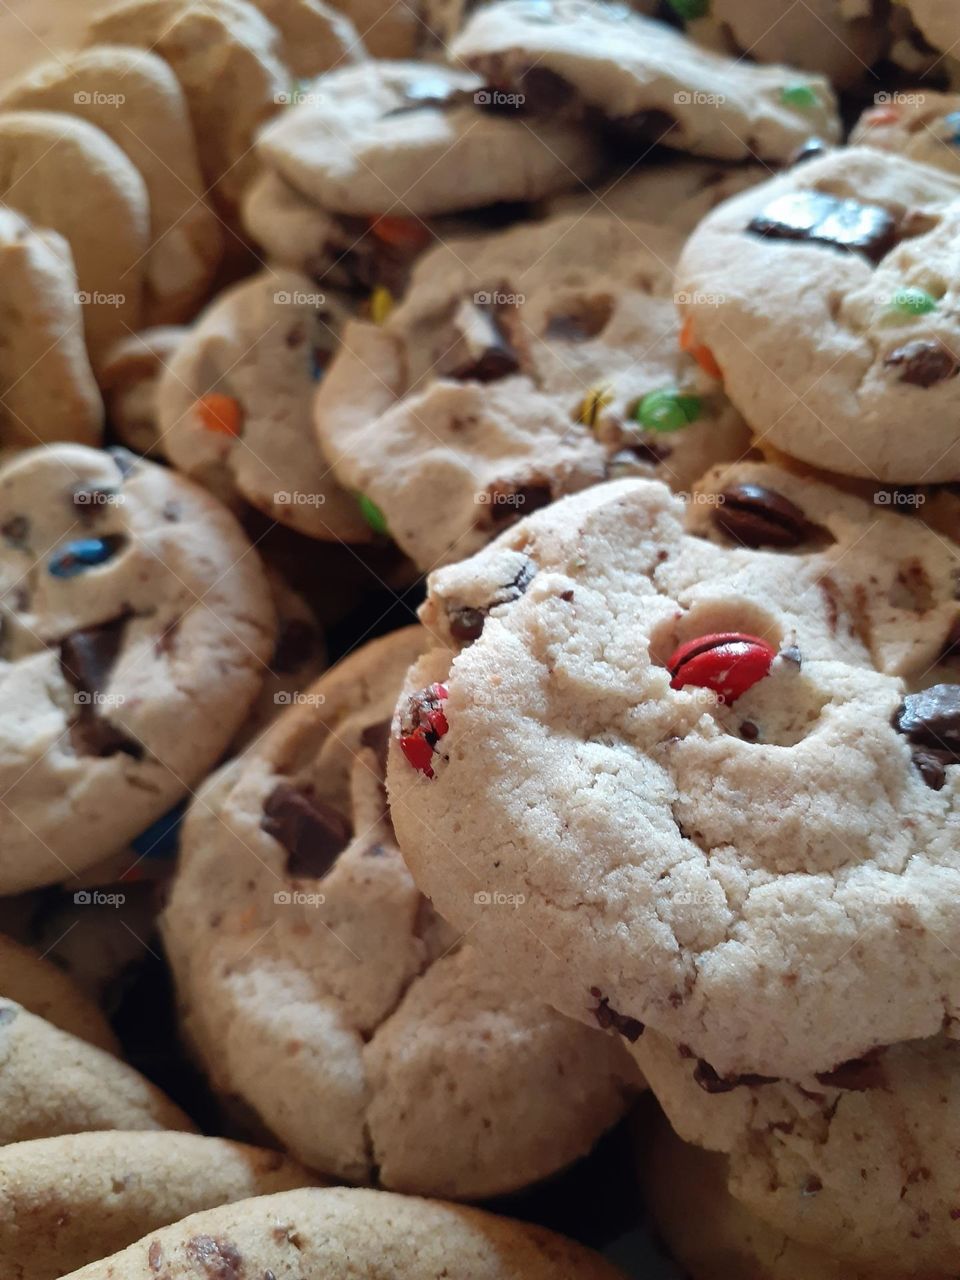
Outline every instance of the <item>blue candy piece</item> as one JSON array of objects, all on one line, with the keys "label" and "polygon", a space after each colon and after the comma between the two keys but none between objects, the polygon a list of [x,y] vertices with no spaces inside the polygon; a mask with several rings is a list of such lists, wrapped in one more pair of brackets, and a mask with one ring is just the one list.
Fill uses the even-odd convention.
[{"label": "blue candy piece", "polygon": [[164,860],[174,857],[178,849],[180,827],[187,808],[187,802],[183,801],[163,815],[136,837],[131,843],[131,847],[137,854],[150,859]]},{"label": "blue candy piece", "polygon": [[314,381],[319,381],[324,377],[329,360],[329,353],[315,346],[311,352],[311,376]]},{"label": "blue candy piece", "polygon": [[960,111],[956,111],[948,114],[944,117],[944,122],[950,134],[950,141],[954,144],[960,146]]},{"label": "blue candy piece", "polygon": [[95,538],[83,538],[68,543],[54,554],[48,563],[48,570],[51,575],[58,578],[70,578],[111,559],[118,548],[117,539]]}]

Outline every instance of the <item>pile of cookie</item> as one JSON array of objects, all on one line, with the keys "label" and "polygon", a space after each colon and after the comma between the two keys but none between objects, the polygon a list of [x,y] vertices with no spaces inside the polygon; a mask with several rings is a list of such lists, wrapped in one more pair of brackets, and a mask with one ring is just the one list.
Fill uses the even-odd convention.
[{"label": "pile of cookie", "polygon": [[[960,68],[957,0],[612,3],[605,0],[341,0],[124,0],[91,15],[81,48],[57,52],[0,89],[0,1233],[0,1275],[23,1280],[313,1280],[367,1276],[617,1280],[621,1263],[539,1225],[577,1161],[602,1188],[621,1176],[596,1155],[615,1131],[629,1145],[636,1183],[626,1224],[657,1239],[630,1273],[710,1280],[955,1280],[960,1273],[960,848]],[[573,1215],[569,1235],[602,1248],[611,1236]]]}]

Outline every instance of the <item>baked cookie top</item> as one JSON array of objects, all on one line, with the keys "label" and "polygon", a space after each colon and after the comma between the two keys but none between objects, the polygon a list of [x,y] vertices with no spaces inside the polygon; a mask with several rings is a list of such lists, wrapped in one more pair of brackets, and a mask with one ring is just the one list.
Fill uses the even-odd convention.
[{"label": "baked cookie top", "polygon": [[960,231],[960,178],[895,154],[854,146],[811,160],[725,203],[706,218],[687,243],[678,270],[678,287],[689,299],[683,310],[692,335],[712,353],[727,392],[760,439],[805,462],[847,475],[894,482],[921,483],[955,480],[960,472],[960,444],[955,407],[960,401],[960,335],[953,312],[958,280],[953,246]]},{"label": "baked cookie top", "polygon": [[[854,496],[762,464],[744,464],[712,473],[686,506],[661,484],[628,480],[595,487],[526,518],[476,557],[432,574],[423,619],[445,642],[412,669],[395,720],[388,779],[398,839],[416,879],[442,914],[485,949],[503,955],[554,1007],[637,1038],[647,1022],[725,1074],[747,1072],[793,1076],[831,1067],[876,1045],[935,1033],[960,996],[953,960],[956,808],[960,777],[953,766],[960,691],[937,664],[957,625],[956,548],[926,528]],[[517,915],[487,909],[474,900],[478,890],[525,897]]]}]

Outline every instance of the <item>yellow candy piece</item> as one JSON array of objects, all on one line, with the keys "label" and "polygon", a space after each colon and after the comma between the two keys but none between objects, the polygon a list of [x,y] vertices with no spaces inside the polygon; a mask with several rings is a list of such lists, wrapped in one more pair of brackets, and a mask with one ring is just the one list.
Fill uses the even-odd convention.
[{"label": "yellow candy piece", "polygon": [[578,420],[584,425],[592,429],[596,427],[600,414],[604,408],[612,402],[613,396],[611,391],[603,387],[596,387],[587,392],[578,410]]},{"label": "yellow candy piece", "polygon": [[372,292],[369,304],[371,318],[375,324],[382,325],[395,307],[395,299],[388,289],[383,286],[376,286]]}]

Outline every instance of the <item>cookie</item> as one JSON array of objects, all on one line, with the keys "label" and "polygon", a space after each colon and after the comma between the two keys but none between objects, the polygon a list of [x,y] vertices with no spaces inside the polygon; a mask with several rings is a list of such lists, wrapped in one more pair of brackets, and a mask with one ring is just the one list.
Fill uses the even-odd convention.
[{"label": "cookie", "polygon": [[141,317],[144,263],[150,244],[149,202],[143,179],[125,154],[98,128],[74,116],[42,111],[12,111],[0,113],[0,200],[40,226],[58,232],[70,245],[79,285],[76,301],[82,304],[87,347],[94,369],[111,343],[139,323]]},{"label": "cookie", "polygon": [[154,457],[162,456],[157,400],[157,388],[160,377],[189,332],[188,327],[171,325],[148,328],[126,336],[111,346],[99,370],[99,380],[106,402],[108,418],[114,435],[126,446],[137,453]]},{"label": "cookie", "polygon": [[474,71],[498,94],[520,95],[527,113],[571,120],[597,116],[639,154],[655,141],[671,148],[726,160],[758,159],[783,162],[812,135],[834,142],[841,136],[834,98],[826,79],[785,67],[759,66],[727,58],[697,46],[670,27],[638,14],[625,5],[594,0],[500,0],[476,10],[452,46],[452,57]]},{"label": "cookie", "polygon": [[787,0],[777,0],[758,9],[747,0],[712,0],[708,5],[679,0],[672,6],[684,17],[684,11],[707,12],[705,17],[696,16],[686,24],[689,36],[714,48],[721,47],[738,57],[745,54],[760,63],[784,63],[800,69],[820,73],[839,87],[853,87],[870,78],[870,69],[885,51],[889,39],[886,16],[872,0],[810,0],[799,6]]},{"label": "cookie", "polygon": [[671,227],[675,231],[689,234],[714,207],[739,192],[756,185],[770,176],[766,166],[749,164],[730,166],[697,159],[681,159],[658,164],[646,164],[633,169],[596,191],[560,196],[549,204],[550,214],[594,212]]},{"label": "cookie", "polygon": [[125,153],[144,180],[149,203],[149,250],[144,263],[144,318],[149,325],[175,323],[191,317],[208,292],[222,252],[222,229],[205,199],[192,130],[183,93],[170,67],[160,58],[144,50],[102,47],[63,56],[31,71],[0,95],[0,110],[34,110],[72,114],[99,128]]},{"label": "cookie", "polygon": [[0,470],[0,599],[5,619],[0,699],[3,747],[0,780],[6,800],[0,818],[0,892],[9,893],[74,876],[121,848],[174,804],[212,767],[242,722],[259,691],[276,638],[268,584],[250,545],[228,512],[184,478],[119,450],[107,453],[66,445],[25,453]]},{"label": "cookie", "polygon": [[[646,1200],[659,1235],[691,1280],[917,1280],[916,1272],[851,1269],[848,1264],[795,1242],[751,1214],[727,1192],[725,1177],[726,1163],[723,1157],[684,1143],[662,1122],[646,1161]],[[948,1280],[947,1276],[924,1275],[924,1280]],[[690,1217],[690,1202],[696,1205],[696,1217]]]},{"label": "cookie", "polygon": [[152,1280],[161,1269],[165,1280],[193,1280],[199,1274],[275,1275],[280,1280],[344,1280],[380,1274],[402,1280],[443,1274],[468,1276],[473,1280],[623,1280],[622,1273],[593,1252],[544,1229],[469,1208],[376,1191],[334,1188],[290,1191],[208,1211],[151,1234],[119,1254],[74,1272],[63,1280]]},{"label": "cookie", "polygon": [[162,922],[187,1036],[221,1094],[241,1098],[282,1144],[306,1164],[332,1176],[418,1194],[475,1199],[513,1191],[546,1177],[585,1153],[622,1114],[639,1084],[631,1059],[616,1041],[552,1012],[435,918],[399,856],[386,808],[379,754],[403,675],[428,640],[419,628],[409,628],[366,645],[305,691],[257,744],[202,790],[185,823],[180,865]]},{"label": "cookie", "polygon": [[[395,720],[388,781],[399,842],[419,886],[445,917],[528,979],[535,992],[566,1013],[637,1038],[647,1022],[725,1075],[790,1075],[826,1070],[877,1045],[933,1034],[956,1005],[950,812],[959,778],[951,766],[953,684],[935,666],[956,625],[956,549],[914,519],[761,463],[717,469],[686,506],[655,482],[630,480],[596,487],[533,514],[472,559],[432,574],[422,617],[443,644],[412,669]],[[473,903],[477,883],[492,892],[525,895],[521,927]],[[940,681],[939,689],[915,700],[915,691]]]},{"label": "cookie", "polygon": [[9,938],[0,936],[0,990],[4,997],[58,1028],[107,1052],[118,1053],[119,1047],[110,1026],[101,1011],[61,969],[41,955]]},{"label": "cookie", "polygon": [[925,40],[936,49],[948,53],[956,54],[958,33],[956,6],[954,0],[904,0],[906,7]]},{"label": "cookie", "polygon": [[371,61],[331,72],[312,81],[299,103],[263,128],[256,144],[261,159],[298,191],[328,212],[355,216],[406,215],[425,217],[507,201],[533,201],[568,188],[596,173],[601,158],[589,135],[581,127],[547,123],[535,130],[513,110],[500,109],[481,81],[466,71],[415,62]]},{"label": "cookie", "polygon": [[245,185],[257,168],[251,144],[258,126],[280,108],[289,90],[289,75],[281,60],[279,31],[248,0],[205,0],[200,6],[188,0],[125,0],[92,16],[86,43],[145,47],[168,62],[177,76],[187,101],[204,178],[224,215],[233,217]]},{"label": "cookie", "polygon": [[672,265],[682,242],[673,230],[600,213],[577,213],[484,236],[441,243],[416,265],[406,297],[381,326],[352,322],[317,397],[313,411],[322,448],[343,484],[368,496],[397,543],[424,571],[474,552],[512,521],[552,499],[618,474],[658,474],[683,491],[713,462],[739,457],[748,445],[748,432],[722,395],[701,396],[698,365],[678,345]]},{"label": "cookie", "polygon": [[371,57],[397,60],[410,58],[418,52],[424,35],[423,21],[419,5],[405,3],[398,5],[385,0],[338,0],[336,7],[352,22]]},{"label": "cookie", "polygon": [[708,216],[688,241],[676,275],[679,290],[686,295],[685,326],[690,343],[706,349],[730,396],[759,439],[807,463],[843,474],[883,481],[924,484],[955,479],[960,472],[960,442],[951,407],[960,396],[960,335],[952,316],[952,244],[960,222],[960,182],[957,177],[896,155],[856,146],[805,163],[727,202]]},{"label": "cookie", "polygon": [[950,1277],[955,1269],[960,1233],[956,1209],[960,1186],[954,1155],[958,1139],[957,1100],[960,1089],[960,1044],[945,1035],[881,1048],[826,1073],[799,1080],[722,1079],[705,1063],[692,1060],[652,1031],[635,1044],[635,1052],[680,1136],[725,1155],[718,1176],[739,1217],[754,1216],[769,1234],[783,1233],[806,1248],[823,1251],[872,1276],[900,1268],[905,1275]]},{"label": "cookie", "polygon": [[145,1235],[189,1215],[246,1199],[314,1185],[315,1177],[277,1153],[219,1139],[178,1132],[86,1132],[17,1143],[0,1149],[0,1266],[4,1274],[22,1280],[51,1280],[127,1247]]},{"label": "cookie", "polygon": [[255,5],[280,33],[281,41],[280,50],[283,62],[296,77],[307,77],[319,74],[345,62],[357,61],[365,55],[365,47],[355,27],[346,14],[322,0],[252,0]]},{"label": "cookie", "polygon": [[312,537],[328,540],[368,541],[372,534],[354,497],[339,486],[312,433],[311,406],[317,385],[323,379],[344,313],[343,302],[319,291],[309,279],[289,270],[268,269],[220,294],[198,320],[161,375],[156,393],[161,450],[176,468],[235,505],[237,494],[270,517]]},{"label": "cookie", "polygon": [[955,177],[960,175],[960,94],[921,91],[911,94],[877,94],[878,104],[863,113],[855,125],[850,138],[850,144],[874,147],[943,169]]},{"label": "cookie", "polygon": [[59,1029],[7,999],[0,997],[0,1146],[63,1134],[112,1129],[133,1131],[166,1129],[191,1130],[193,1124],[170,1100],[132,1068],[113,1055]]},{"label": "cookie", "polygon": [[70,248],[57,232],[36,228],[11,209],[0,207],[0,268],[5,285],[0,310],[0,441],[4,447],[22,448],[62,439],[90,445],[99,443],[102,432],[104,408],[88,358],[84,333],[84,313]]}]

